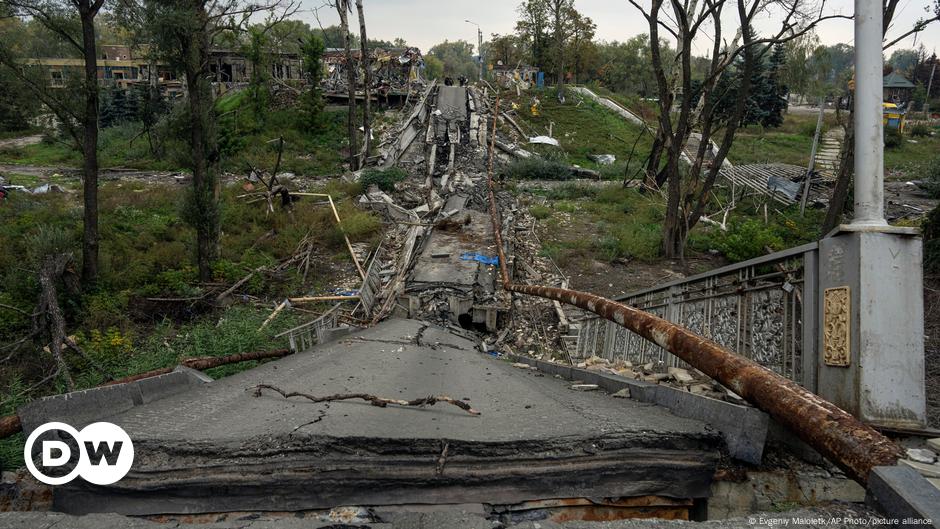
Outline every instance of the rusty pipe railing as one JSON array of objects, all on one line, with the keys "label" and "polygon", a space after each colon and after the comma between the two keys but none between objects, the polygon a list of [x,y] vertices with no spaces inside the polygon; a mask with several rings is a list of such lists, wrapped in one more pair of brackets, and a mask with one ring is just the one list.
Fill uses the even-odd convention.
[{"label": "rusty pipe railing", "polygon": [[764,367],[678,325],[638,309],[592,294],[559,288],[516,284],[511,282],[506,262],[499,215],[496,204],[493,180],[493,164],[499,97],[497,93],[488,166],[488,180],[490,212],[498,255],[503,288],[507,291],[542,297],[577,306],[618,324],[658,345],[733,391],[797,434],[800,438],[832,461],[855,480],[864,485],[874,466],[895,465],[903,453],[898,445],[840,408],[784,377]]}]

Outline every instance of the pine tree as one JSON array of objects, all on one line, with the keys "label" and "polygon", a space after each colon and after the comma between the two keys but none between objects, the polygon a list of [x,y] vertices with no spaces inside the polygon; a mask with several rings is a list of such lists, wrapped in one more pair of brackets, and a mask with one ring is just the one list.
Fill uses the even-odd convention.
[{"label": "pine tree", "polygon": [[778,43],[774,47],[773,52],[769,60],[769,66],[765,83],[767,90],[762,105],[766,112],[762,124],[766,127],[775,128],[781,126],[784,119],[783,115],[788,107],[789,88],[784,81],[783,71],[786,67],[786,53],[783,45]]}]

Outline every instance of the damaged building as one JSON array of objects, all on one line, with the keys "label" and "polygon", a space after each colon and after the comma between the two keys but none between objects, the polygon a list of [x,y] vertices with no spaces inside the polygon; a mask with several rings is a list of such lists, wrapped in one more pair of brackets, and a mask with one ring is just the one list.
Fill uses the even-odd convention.
[{"label": "damaged building", "polygon": [[[423,73],[425,66],[421,50],[415,47],[407,48],[373,49],[369,51],[372,83],[370,89],[374,97],[384,101],[399,100],[420,94],[426,85]],[[348,98],[347,60],[344,49],[330,48],[325,51],[323,58],[326,70],[322,86],[326,95],[335,98]],[[364,92],[362,88],[363,76],[361,50],[353,50],[353,60],[355,64],[358,100],[364,98]]]}]

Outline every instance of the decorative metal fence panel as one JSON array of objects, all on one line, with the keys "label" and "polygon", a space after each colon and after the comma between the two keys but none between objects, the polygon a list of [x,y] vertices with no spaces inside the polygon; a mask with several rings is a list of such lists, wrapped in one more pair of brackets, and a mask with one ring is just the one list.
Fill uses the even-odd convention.
[{"label": "decorative metal fence panel", "polygon": [[366,276],[360,289],[360,300],[366,315],[371,317],[373,308],[376,298],[380,294],[383,284],[381,274],[383,262],[385,255],[384,249],[381,243],[374,253],[371,261],[366,272]]},{"label": "decorative metal fence panel", "polygon": [[319,343],[323,343],[325,337],[325,333],[330,329],[337,327],[339,313],[342,303],[338,303],[331,309],[323,315],[312,321],[294,328],[288,330],[276,336],[276,338],[287,336],[291,350],[295,352],[300,352],[308,349]]},{"label": "decorative metal fence panel", "polygon": [[[681,325],[815,391],[816,325],[817,244],[813,243],[618,297],[618,301]],[[686,367],[680,359],[622,326],[599,318],[583,320],[576,351],[583,357],[595,355],[611,360],[624,359],[636,364],[652,363]]]}]

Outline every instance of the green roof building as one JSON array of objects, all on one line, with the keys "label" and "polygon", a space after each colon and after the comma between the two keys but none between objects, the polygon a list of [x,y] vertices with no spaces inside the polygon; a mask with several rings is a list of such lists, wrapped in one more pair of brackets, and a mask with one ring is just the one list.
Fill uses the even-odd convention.
[{"label": "green roof building", "polygon": [[910,101],[915,85],[898,72],[893,72],[884,77],[883,84],[883,97],[884,101],[896,103],[905,103]]}]

